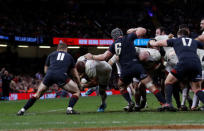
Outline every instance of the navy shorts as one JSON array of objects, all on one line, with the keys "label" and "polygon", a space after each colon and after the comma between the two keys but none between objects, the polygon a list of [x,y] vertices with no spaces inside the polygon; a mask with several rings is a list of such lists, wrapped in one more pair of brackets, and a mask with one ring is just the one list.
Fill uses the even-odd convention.
[{"label": "navy shorts", "polygon": [[148,75],[146,72],[146,71],[140,63],[133,63],[135,64],[131,64],[124,69],[123,67],[121,73],[120,78],[123,82],[123,83],[127,84],[131,83],[134,77],[135,77],[139,80],[141,80],[145,79]]},{"label": "navy shorts", "polygon": [[202,70],[200,62],[197,62],[193,60],[192,61],[182,62],[177,64],[174,68],[174,69],[171,70],[171,73],[179,80],[188,80],[193,82],[197,82],[201,80],[202,76]]},{"label": "navy shorts", "polygon": [[69,80],[67,76],[67,74],[64,74],[60,73],[62,74],[56,73],[47,73],[44,78],[43,80],[43,84],[47,86],[48,87],[54,85],[52,84],[56,84],[60,87],[64,86],[67,82]]}]

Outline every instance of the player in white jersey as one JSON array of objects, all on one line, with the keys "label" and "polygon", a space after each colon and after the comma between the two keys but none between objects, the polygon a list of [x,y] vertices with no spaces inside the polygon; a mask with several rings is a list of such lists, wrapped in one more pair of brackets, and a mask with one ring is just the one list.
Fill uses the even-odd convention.
[{"label": "player in white jersey", "polygon": [[101,103],[100,107],[98,108],[98,112],[104,112],[104,111],[106,107],[106,99],[107,95],[105,91],[109,83],[110,77],[111,77],[112,67],[105,61],[87,60],[82,56],[77,60],[76,66],[77,70],[82,77],[84,76],[88,77],[88,82],[83,84],[82,85],[83,88],[87,88],[94,87],[98,85],[99,85],[99,93],[101,97],[102,102]]},{"label": "player in white jersey", "polygon": [[204,35],[204,18],[202,18],[200,24],[201,30],[202,32],[203,30],[202,35]]}]

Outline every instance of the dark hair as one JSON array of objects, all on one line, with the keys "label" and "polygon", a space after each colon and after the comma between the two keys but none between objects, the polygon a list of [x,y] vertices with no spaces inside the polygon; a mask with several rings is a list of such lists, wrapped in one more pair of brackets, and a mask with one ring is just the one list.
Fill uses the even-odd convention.
[{"label": "dark hair", "polygon": [[81,61],[78,61],[75,66],[78,72],[80,73],[84,73],[85,71],[85,63]]},{"label": "dark hair", "polygon": [[202,16],[201,21],[204,20],[204,16],[203,18]]},{"label": "dark hair", "polygon": [[179,30],[178,29],[177,35],[184,36],[189,36],[189,31],[187,29],[183,28]]},{"label": "dark hair", "polygon": [[57,50],[63,50],[67,49],[67,44],[63,42],[62,42],[58,44]]},{"label": "dark hair", "polygon": [[121,36],[123,36],[123,33],[121,29],[120,28],[116,28],[112,30],[111,33],[111,37],[115,40],[116,40]]},{"label": "dark hair", "polygon": [[162,26],[158,27],[155,29],[160,29],[161,33],[164,32],[166,35],[167,31],[166,28]]},{"label": "dark hair", "polygon": [[179,30],[182,29],[189,29],[188,25],[186,24],[182,24],[180,25],[179,26]]}]

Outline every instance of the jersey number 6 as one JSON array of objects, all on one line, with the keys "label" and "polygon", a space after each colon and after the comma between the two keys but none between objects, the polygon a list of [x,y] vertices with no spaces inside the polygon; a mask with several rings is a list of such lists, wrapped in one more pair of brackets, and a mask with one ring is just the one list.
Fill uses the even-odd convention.
[{"label": "jersey number 6", "polygon": [[121,43],[116,43],[115,46],[115,52],[117,56],[119,56],[121,52]]}]

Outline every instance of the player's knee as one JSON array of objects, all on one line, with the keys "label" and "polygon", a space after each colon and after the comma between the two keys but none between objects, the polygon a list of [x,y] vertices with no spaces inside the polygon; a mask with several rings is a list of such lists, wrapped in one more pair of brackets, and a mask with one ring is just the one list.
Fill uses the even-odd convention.
[{"label": "player's knee", "polygon": [[39,99],[40,98],[40,94],[38,93],[37,93],[33,95],[34,98]]},{"label": "player's knee", "polygon": [[80,90],[79,92],[75,92],[71,94],[79,97],[80,95]]},{"label": "player's knee", "polygon": [[192,91],[195,93],[197,93],[197,91],[198,91],[202,88],[198,87],[192,87]]},{"label": "player's knee", "polygon": [[145,84],[146,88],[151,89],[154,85],[152,81],[147,82]]}]

